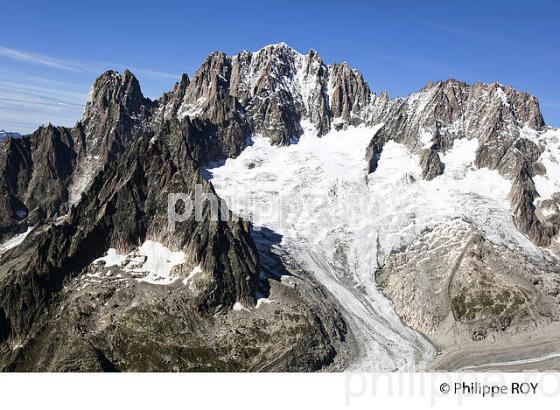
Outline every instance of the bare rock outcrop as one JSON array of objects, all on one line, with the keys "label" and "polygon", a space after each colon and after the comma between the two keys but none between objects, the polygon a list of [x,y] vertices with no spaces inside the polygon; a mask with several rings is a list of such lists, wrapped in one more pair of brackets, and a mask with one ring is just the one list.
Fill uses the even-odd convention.
[{"label": "bare rock outcrop", "polygon": [[437,176],[442,174],[443,170],[443,164],[442,164],[438,153],[433,149],[429,149],[427,150],[423,150],[420,159],[420,165],[422,169],[422,175],[424,179],[429,180],[433,179]]},{"label": "bare rock outcrop", "polygon": [[542,221],[537,217],[535,205],[535,200],[539,195],[535,187],[530,166],[527,162],[524,162],[512,182],[512,187],[509,195],[512,205],[513,215],[513,219],[516,225],[521,231],[525,233],[539,246],[548,246],[553,238],[558,232],[559,225],[548,224]]},{"label": "bare rock outcrop", "polygon": [[368,85],[363,78],[361,73],[355,69],[353,69],[346,63],[329,65],[329,96],[330,112],[334,122],[340,126],[356,125],[364,123],[367,119],[368,109],[371,103],[372,93]]}]

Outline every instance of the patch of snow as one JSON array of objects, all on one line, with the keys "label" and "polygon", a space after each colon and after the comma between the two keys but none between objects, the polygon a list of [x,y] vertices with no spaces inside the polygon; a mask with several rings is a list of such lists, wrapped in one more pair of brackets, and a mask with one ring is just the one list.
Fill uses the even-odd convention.
[{"label": "patch of snow", "polygon": [[92,104],[94,95],[94,86],[92,85],[89,90],[87,95],[84,107],[84,113],[87,111],[88,107]]},{"label": "patch of snow", "polygon": [[54,222],[57,225],[59,225],[67,221],[68,219],[69,214],[65,214],[56,218]]},{"label": "patch of snow", "polygon": [[422,144],[422,148],[425,149],[429,149],[433,144],[432,140],[433,138],[432,134],[424,129],[421,129],[420,134],[420,141]]},{"label": "patch of snow", "polygon": [[546,134],[544,133],[536,130],[526,125],[525,125],[519,130],[520,134],[520,138],[521,137],[528,139],[533,142],[537,144],[541,144],[543,141],[543,136]]},{"label": "patch of snow", "polygon": [[[179,279],[172,271],[175,266],[185,263],[185,253],[181,251],[172,251],[159,242],[147,240],[136,250],[125,255],[118,254],[114,248],[109,249],[106,256],[96,259],[94,263],[105,261],[105,267],[116,266],[125,271],[143,275],[137,281],[163,285],[167,285],[172,283]],[[191,272],[190,277],[199,272],[198,267]]]},{"label": "patch of snow", "polygon": [[461,132],[464,132],[464,126],[465,126],[464,122],[462,118],[457,119],[457,120],[450,124],[442,125],[441,131],[444,131],[450,134],[457,134]]},{"label": "patch of snow", "polygon": [[183,119],[188,116],[188,117],[193,118],[199,117],[203,113],[204,103],[204,97],[202,97],[201,100],[191,104],[184,104],[179,108],[178,113],[178,118]]},{"label": "patch of snow", "polygon": [[334,126],[342,125],[344,123],[344,119],[341,117],[335,117],[337,118],[333,118],[332,122],[331,120],[331,125]]},{"label": "patch of snow", "polygon": [[502,88],[498,87],[497,90],[497,94],[500,99],[505,106],[510,107],[510,104],[508,98],[506,94],[503,90]]},{"label": "patch of snow", "polygon": [[243,305],[239,302],[236,302],[233,306],[233,310],[236,311],[248,311],[248,309]]},{"label": "patch of snow", "polygon": [[103,273],[103,271],[99,271],[99,272],[92,273],[88,273],[86,276],[89,278],[95,278],[100,279],[105,276]]},{"label": "patch of snow", "polygon": [[103,262],[105,263],[105,267],[116,266],[121,266],[126,259],[127,255],[119,255],[115,248],[111,248],[107,250],[107,255],[103,257],[97,259],[92,262],[95,263]]},{"label": "patch of snow", "polygon": [[33,229],[35,227],[29,227],[25,232],[18,234],[15,235],[0,245],[0,255],[11,249],[16,247],[16,246],[20,245]]},{"label": "patch of snow", "polygon": [[549,216],[556,214],[558,212],[558,208],[559,207],[555,206],[552,208],[540,208],[540,211],[542,215],[546,217]]},{"label": "patch of snow", "polygon": [[434,88],[417,92],[413,94],[406,98],[407,108],[407,112],[410,116],[414,116],[415,114],[423,112],[427,105],[431,101],[436,90],[435,86]]},{"label": "patch of snow", "polygon": [[269,304],[273,302],[273,301],[267,298],[262,297],[257,299],[256,307],[257,309],[263,304]]},{"label": "patch of snow", "polygon": [[198,274],[203,272],[201,267],[200,265],[196,265],[198,266],[194,267],[187,277],[184,280],[183,278],[183,283],[185,286],[188,285],[191,280]]},{"label": "patch of snow", "polygon": [[133,270],[137,272],[147,272],[147,276],[138,280],[154,284],[170,284],[178,278],[171,274],[173,267],[185,263],[185,253],[181,251],[173,252],[158,242],[147,240],[138,250],[139,254],[146,257],[144,264],[140,267]]},{"label": "patch of snow", "polygon": [[[534,136],[536,140],[544,149],[539,159],[546,169],[545,175],[537,175],[533,177],[537,191],[539,194],[539,200],[551,199],[554,193],[560,192],[560,130],[556,129],[547,129],[545,132],[537,134],[538,137]],[[527,135],[527,130],[524,134]]]},{"label": "patch of snow", "polygon": [[88,189],[92,182],[100,165],[99,160],[99,156],[87,155],[79,164],[76,172],[72,179],[72,180],[68,189],[69,195],[69,202],[71,206],[79,202],[83,193]]}]

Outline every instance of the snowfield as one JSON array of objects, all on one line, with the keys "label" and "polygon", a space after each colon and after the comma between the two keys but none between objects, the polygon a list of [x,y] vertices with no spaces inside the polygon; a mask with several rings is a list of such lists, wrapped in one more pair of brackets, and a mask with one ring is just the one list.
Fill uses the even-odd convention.
[{"label": "snowfield", "polygon": [[508,196],[512,184],[496,171],[475,168],[473,164],[478,143],[476,139],[457,140],[451,150],[441,157],[446,171],[431,181],[422,180],[418,157],[401,145],[391,141],[385,145],[376,172],[367,176],[365,154],[367,145],[381,125],[372,128],[360,127],[331,132],[319,139],[310,125],[302,123],[306,131],[296,143],[286,147],[272,146],[267,138],[256,136],[240,156],[220,164],[210,164],[206,172],[219,194],[233,211],[252,221],[256,227],[263,226],[281,235],[281,245],[328,289],[341,305],[360,344],[361,355],[354,367],[358,369],[389,370],[411,368],[416,362],[430,360],[436,351],[426,339],[404,325],[394,311],[391,304],[375,286],[375,272],[390,254],[407,246],[422,232],[450,220],[461,218],[473,223],[486,234],[488,239],[497,243],[531,252],[540,252],[513,224]]},{"label": "snowfield", "polygon": [[33,229],[35,227],[29,227],[25,232],[18,234],[15,235],[11,238],[5,241],[4,243],[0,244],[0,255],[1,255],[7,251],[21,244]]},{"label": "snowfield", "polygon": [[556,129],[549,129],[542,133],[533,132],[529,134],[531,130],[527,129],[524,135],[532,134],[534,142],[544,146],[544,150],[539,159],[546,169],[546,175],[535,175],[533,178],[535,185],[540,197],[537,201],[552,198],[553,194],[560,191],[560,164],[558,160],[560,157],[560,130]]},{"label": "snowfield", "polygon": [[[125,271],[140,274],[139,282],[145,282],[160,285],[167,285],[172,283],[180,278],[171,272],[175,266],[185,263],[185,253],[181,251],[172,251],[159,242],[147,240],[136,250],[126,255],[121,255],[113,248],[108,249],[106,256],[94,260],[93,263],[104,262],[104,267],[117,266]],[[203,272],[198,265],[183,282],[185,285],[198,273]]]}]

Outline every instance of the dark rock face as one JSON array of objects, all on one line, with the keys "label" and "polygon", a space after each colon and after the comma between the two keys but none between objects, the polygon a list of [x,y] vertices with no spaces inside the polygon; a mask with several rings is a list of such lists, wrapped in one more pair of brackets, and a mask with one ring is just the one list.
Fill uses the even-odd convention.
[{"label": "dark rock face", "polygon": [[368,111],[372,96],[372,92],[360,73],[356,70],[345,64],[333,64],[330,68],[329,72],[330,108],[332,118],[341,120],[343,125],[357,125],[362,123],[368,119],[363,116]]},{"label": "dark rock face", "polygon": [[76,158],[74,148],[74,136],[71,130],[60,127],[50,126],[39,130],[31,136],[31,157],[33,164],[34,172],[27,188],[25,203],[32,213],[36,211],[39,213],[38,217],[46,216],[47,218],[60,213],[60,207],[68,198],[67,186],[74,167]]},{"label": "dark rock face", "polygon": [[153,104],[142,96],[138,82],[128,70],[122,75],[111,71],[99,77],[92,88],[89,99],[86,105],[83,118],[74,128],[56,127],[50,125],[40,128],[32,134],[17,139],[11,138],[2,141],[3,148],[0,154],[1,167],[0,186],[5,200],[3,204],[0,236],[14,232],[66,213],[70,205],[77,203],[82,192],[88,187],[96,173],[109,161],[117,159],[138,135],[145,130],[145,123],[149,117]]},{"label": "dark rock face", "polygon": [[231,69],[229,61],[223,53],[215,53],[210,56],[196,73],[191,82],[185,74],[180,82],[176,84],[173,91],[164,95],[160,100],[152,122],[156,130],[163,122],[170,119],[183,119],[182,127],[186,129],[197,129],[200,136],[191,147],[194,151],[193,157],[202,164],[213,161],[237,156],[245,146],[250,134],[250,125],[244,115],[244,109],[236,98],[228,93],[229,86],[224,79],[230,77]]},{"label": "dark rock face", "polygon": [[550,224],[540,221],[537,216],[534,201],[539,196],[532,178],[533,173],[528,162],[523,162],[520,168],[512,183],[512,187],[509,195],[512,205],[514,222],[519,229],[526,234],[539,246],[547,246],[550,244],[552,237],[556,235],[560,226],[557,224]]},{"label": "dark rock face", "polygon": [[[297,290],[271,283],[276,302],[268,307],[246,309],[254,306],[259,269],[257,252],[246,222],[239,220],[222,221],[221,213],[229,210],[220,208],[217,220],[210,219],[210,204],[206,203],[200,213],[202,220],[188,219],[171,232],[167,228],[165,193],[182,192],[192,197],[197,183],[204,193],[214,193],[212,186],[201,177],[198,164],[191,156],[191,148],[201,136],[196,128],[185,128],[177,121],[165,122],[157,133],[139,136],[118,160],[111,163],[98,174],[78,204],[71,209],[65,221],[52,223],[32,233],[21,245],[1,256],[0,264],[0,369],[18,371],[295,371],[318,370],[332,363],[344,348],[338,345],[347,339],[347,329],[339,312],[329,304],[320,287],[299,280]],[[186,277],[193,266],[199,265],[206,275],[197,281],[194,293],[190,286],[163,286],[143,284],[115,267],[105,268],[91,262],[103,254],[110,245],[126,253],[146,239],[153,239],[185,252],[187,261],[177,274]],[[230,307],[237,301],[247,311],[235,312]],[[92,274],[103,279],[93,281]]]},{"label": "dark rock face", "polygon": [[[200,185],[203,193],[215,194],[211,185],[202,178],[198,169],[198,163],[191,158],[188,145],[192,130],[183,131],[177,122],[165,124],[159,132],[152,137],[145,136],[135,142],[116,165],[98,176],[87,195],[88,208],[77,207],[71,214],[70,223],[74,217],[88,221],[102,222],[107,245],[111,244],[124,251],[128,251],[138,244],[138,239],[156,239],[170,247],[184,250],[191,265],[200,264],[205,271],[212,274],[212,286],[200,301],[201,308],[208,309],[220,306],[232,306],[237,300],[248,306],[254,305],[257,274],[257,255],[249,235],[249,225],[242,221],[233,222],[229,211],[220,206],[214,222],[211,217],[210,201],[205,202],[200,214],[201,222],[195,221],[195,214],[171,233],[167,227],[167,193],[179,192],[189,195],[194,200],[195,185]],[[222,212],[229,213],[225,217]]]},{"label": "dark rock face", "polygon": [[368,145],[365,155],[368,160],[368,173],[375,172],[382,154],[384,145],[390,137],[385,130],[384,124],[372,137],[372,139]]},{"label": "dark rock face", "polygon": [[491,169],[498,169],[502,175],[511,178],[516,177],[523,167],[527,166],[533,176],[535,173],[534,169],[537,167],[537,162],[542,152],[542,148],[538,146],[533,142],[525,138],[514,138],[503,137],[488,141],[477,150],[475,162],[478,167],[487,167]]},{"label": "dark rock face", "polygon": [[26,208],[23,202],[26,189],[32,174],[32,165],[30,143],[30,139],[20,140],[9,138],[0,142],[0,188],[1,192],[0,199],[0,238],[14,230],[18,230],[19,221],[24,217],[27,212]]},{"label": "dark rock face", "polygon": [[75,137],[79,134],[79,130],[72,130],[62,127],[49,126],[40,128],[32,135],[16,139],[9,138],[3,141],[0,156],[0,189],[4,198],[1,204],[2,212],[0,231],[0,236],[19,230],[27,225],[33,225],[46,218],[50,218],[66,211],[65,203],[68,198],[68,187],[76,159],[74,148]]},{"label": "dark rock face", "polygon": [[85,106],[83,118],[77,126],[82,130],[80,137],[76,143],[76,150],[78,157],[77,165],[69,188],[70,194],[69,202],[73,204],[77,202],[82,192],[88,187],[96,173],[109,161],[116,160],[137,137],[151,128],[149,122],[155,104],[143,97],[138,81],[130,71],[126,70],[122,75],[113,71],[106,72],[97,79],[92,87]]},{"label": "dark rock face", "polygon": [[114,158],[120,152],[127,147],[137,134],[143,131],[142,126],[147,121],[151,114],[152,103],[143,97],[138,81],[128,69],[123,75],[112,71],[106,72],[96,80],[90,92],[84,111],[84,115],[81,122],[84,130],[84,138],[80,142],[78,151],[86,157],[103,156]]},{"label": "dark rock face", "polygon": [[422,175],[426,180],[430,180],[443,173],[443,165],[440,160],[439,154],[433,149],[423,150],[420,160],[420,165],[422,169]]},{"label": "dark rock face", "polygon": [[[166,124],[156,136],[147,135],[136,140],[119,160],[97,175],[82,201],[70,211],[66,222],[51,224],[18,247],[1,256],[0,304],[5,327],[2,332],[11,339],[21,341],[32,335],[36,316],[62,288],[63,282],[73,277],[112,246],[126,252],[147,239],[156,239],[170,247],[184,251],[191,266],[199,264],[210,275],[205,289],[193,303],[201,312],[209,312],[216,309],[230,307],[238,300],[246,306],[254,306],[257,277],[257,254],[249,234],[249,225],[242,221],[223,221],[221,215],[216,222],[210,219],[210,202],[205,203],[201,213],[202,221],[196,221],[194,214],[171,233],[167,228],[167,192],[180,192],[193,196],[196,183],[202,186],[203,192],[214,193],[212,187],[200,175],[197,164],[189,155],[187,144],[188,137],[175,128],[177,124]],[[29,259],[25,265],[19,265],[21,259]]]}]

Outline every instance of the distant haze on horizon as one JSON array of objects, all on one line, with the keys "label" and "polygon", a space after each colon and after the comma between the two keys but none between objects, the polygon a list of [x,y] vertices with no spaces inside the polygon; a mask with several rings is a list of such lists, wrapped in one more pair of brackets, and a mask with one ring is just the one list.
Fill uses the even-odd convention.
[{"label": "distant haze on horizon", "polygon": [[268,44],[284,42],[305,55],[311,48],[317,50],[326,64],[345,61],[361,72],[375,94],[386,90],[392,98],[414,93],[428,83],[453,78],[470,83],[479,81],[489,83],[498,82],[532,94],[538,97],[546,124],[560,127],[560,57],[558,51],[560,4],[553,1],[495,1],[490,4],[460,0],[450,4],[440,1],[415,2],[367,1],[344,2],[313,1],[302,4],[291,0],[276,4],[253,1],[232,4],[219,0],[210,5],[163,2],[157,6],[124,1],[117,4],[103,0],[93,4],[46,4],[36,1],[24,5],[13,2],[4,5],[6,19],[0,44],[0,129],[28,134],[45,123],[70,126],[81,118],[87,93],[95,78],[108,69],[122,71],[127,67],[136,75],[146,96],[155,99],[170,90],[184,71],[191,77],[210,52],[219,50],[231,55],[245,49],[255,51]]}]

